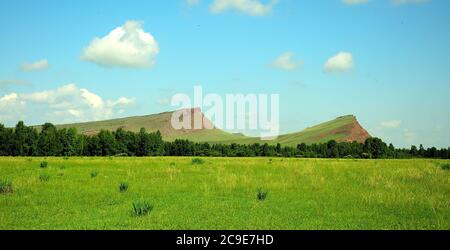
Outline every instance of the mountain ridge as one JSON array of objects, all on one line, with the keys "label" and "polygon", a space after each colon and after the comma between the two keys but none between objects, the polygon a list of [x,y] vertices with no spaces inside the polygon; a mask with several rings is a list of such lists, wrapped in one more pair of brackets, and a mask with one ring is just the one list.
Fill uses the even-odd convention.
[{"label": "mountain ridge", "polygon": [[[335,140],[339,142],[349,142],[356,141],[362,143],[372,136],[363,128],[354,115],[349,115],[341,116],[335,119],[312,126],[300,131],[281,135],[277,139],[271,140],[265,140],[255,137],[249,137],[239,133],[230,133],[214,127],[213,129],[188,129],[176,130],[172,128],[171,123],[172,114],[178,111],[167,111],[156,114],[126,117],[100,121],[56,125],[57,128],[76,128],[79,133],[86,135],[92,135],[96,134],[102,130],[114,131],[120,128],[137,133],[141,128],[145,128],[149,132],[155,132],[159,130],[165,140],[170,141],[177,139],[187,139],[196,142],[203,142],[227,144],[236,143],[243,144],[264,143],[275,144],[279,143],[285,145],[294,146],[301,143],[308,144],[326,142],[330,140]],[[207,119],[199,108],[194,108],[189,110],[193,116],[199,113],[206,123],[213,123]],[[34,126],[39,129],[40,126]]]}]

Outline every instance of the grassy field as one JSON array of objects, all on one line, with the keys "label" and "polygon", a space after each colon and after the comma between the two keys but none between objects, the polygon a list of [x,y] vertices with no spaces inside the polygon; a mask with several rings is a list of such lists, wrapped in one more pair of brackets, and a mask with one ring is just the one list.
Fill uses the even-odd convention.
[{"label": "grassy field", "polygon": [[[189,158],[0,158],[0,180],[9,180],[12,184],[12,191],[6,188],[0,195],[0,229],[450,229],[450,171],[443,168],[450,161],[428,160],[341,160],[258,158],[203,158],[195,163]],[[153,208],[147,215],[138,216],[133,213],[133,203],[138,201],[145,202]],[[120,192],[120,183],[128,183],[128,190]],[[49,162],[46,168],[39,167],[43,161]]]}]

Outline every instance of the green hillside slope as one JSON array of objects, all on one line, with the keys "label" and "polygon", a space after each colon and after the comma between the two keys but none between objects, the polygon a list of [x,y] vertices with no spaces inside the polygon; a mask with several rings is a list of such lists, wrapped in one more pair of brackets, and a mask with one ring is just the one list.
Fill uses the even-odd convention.
[{"label": "green hillside slope", "polygon": [[331,140],[335,140],[339,142],[350,142],[354,141],[363,142],[370,136],[366,130],[362,128],[355,117],[351,115],[347,116],[344,116],[306,129],[300,132],[292,133],[279,136],[277,139],[268,141],[257,138],[242,138],[238,141],[232,140],[225,140],[220,142],[227,144],[234,142],[239,143],[251,144],[256,143],[264,143],[275,144],[279,143],[288,146],[294,146],[301,143],[311,144],[316,143],[327,142]]},{"label": "green hillside slope", "polygon": [[[68,128],[73,127],[77,129],[79,133],[87,135],[93,135],[97,133],[101,130],[107,130],[114,131],[120,128],[130,131],[137,132],[143,127],[149,132],[154,132],[158,130],[162,133],[164,139],[170,141],[177,139],[187,139],[196,142],[223,143],[225,144],[238,143],[242,144],[263,143],[289,145],[294,146],[300,143],[305,143],[309,144],[314,143],[326,142],[333,139],[339,142],[344,141],[353,141],[364,142],[370,135],[360,125],[354,116],[350,115],[341,117],[306,129],[300,132],[292,133],[279,136],[277,139],[269,141],[259,139],[261,138],[248,137],[241,134],[233,134],[218,129],[206,130],[208,129],[192,130],[176,130],[171,127],[171,119],[173,112],[165,112],[165,113],[143,116],[138,116],[102,121],[61,125],[57,125],[58,128]],[[193,109],[192,112],[202,112],[198,109]]]},{"label": "green hillside slope", "polygon": [[164,112],[164,113],[142,116],[137,116],[110,120],[71,124],[57,125],[56,127],[60,129],[63,128],[76,128],[79,133],[87,135],[92,135],[96,134],[102,130],[114,131],[120,128],[128,131],[137,132],[142,128],[144,128],[149,132],[155,132],[159,130],[162,134],[165,140],[172,141],[179,138],[182,139],[187,139],[198,142],[209,142],[227,140],[238,140],[244,137],[236,135],[217,129],[207,130],[202,129],[200,130],[176,130],[171,127],[171,119],[173,112]]}]

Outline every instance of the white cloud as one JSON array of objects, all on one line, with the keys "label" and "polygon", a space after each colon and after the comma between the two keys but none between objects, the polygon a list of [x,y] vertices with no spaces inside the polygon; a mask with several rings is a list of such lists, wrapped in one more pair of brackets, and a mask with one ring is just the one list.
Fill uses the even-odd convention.
[{"label": "white cloud", "polygon": [[342,0],[343,3],[347,5],[357,5],[367,3],[370,1],[368,0]]},{"label": "white cloud", "polygon": [[339,52],[338,54],[328,59],[324,66],[325,71],[330,73],[335,72],[346,72],[354,68],[354,61],[353,56],[351,53],[345,52]]},{"label": "white cloud", "polygon": [[23,63],[21,66],[21,71],[29,72],[32,71],[41,71],[45,70],[49,68],[49,64],[47,60],[45,59],[32,63]]},{"label": "white cloud", "polygon": [[191,6],[198,5],[200,2],[200,0],[186,0],[186,3]]},{"label": "white cloud", "polygon": [[80,95],[87,104],[91,107],[95,109],[102,108],[104,104],[102,98],[99,96],[93,93],[88,90],[83,88],[84,89],[80,89]]},{"label": "white cloud", "polygon": [[381,125],[383,128],[387,128],[391,129],[400,127],[401,123],[401,121],[399,120],[392,120],[390,121],[385,121],[381,123]]},{"label": "white cloud", "polygon": [[111,118],[118,114],[122,113],[129,107],[135,103],[135,99],[131,98],[121,97],[116,100],[105,100],[98,95],[84,88],[79,88],[74,84],[68,84],[55,89],[31,93],[13,93],[5,95],[0,98],[0,121],[13,124],[19,120],[25,120],[30,123],[54,122],[55,123],[80,122],[107,119]]},{"label": "white cloud", "polygon": [[23,110],[24,104],[25,106],[24,102],[19,99],[19,95],[16,93],[13,93],[5,95],[4,96],[0,98],[0,123],[1,123],[13,120],[13,119],[22,120],[23,116],[20,116]]},{"label": "white cloud", "polygon": [[221,13],[225,11],[232,10],[236,10],[249,15],[254,16],[263,16],[271,13],[273,6],[277,4],[279,0],[273,0],[265,4],[260,2],[259,0],[214,0],[210,8],[213,13]]},{"label": "white cloud", "polygon": [[160,52],[158,44],[154,37],[149,33],[145,32],[142,27],[142,23],[135,21],[127,21],[124,25],[116,28],[103,38],[95,38],[91,43],[84,51],[81,57],[82,60],[89,61],[103,66],[112,67],[139,68],[147,68],[153,66],[155,62],[155,58]]},{"label": "white cloud", "polygon": [[4,109],[10,105],[18,100],[18,94],[16,93],[11,93],[6,95],[1,98],[0,99],[0,109]]},{"label": "white cloud", "polygon": [[429,2],[432,0],[392,0],[393,4],[397,5],[410,4],[419,4]]},{"label": "white cloud", "polygon": [[70,109],[68,111],[70,115],[75,116],[73,117],[81,118],[84,114],[84,112],[82,110]]},{"label": "white cloud", "polygon": [[135,98],[132,98],[122,97],[114,101],[108,101],[108,106],[124,106],[133,105],[135,102],[136,101]]},{"label": "white cloud", "polygon": [[296,61],[295,58],[295,54],[292,52],[286,52],[279,56],[272,64],[272,66],[280,69],[287,70],[293,70],[303,65],[303,62],[301,61]]},{"label": "white cloud", "polygon": [[70,97],[73,93],[77,91],[77,87],[73,84],[69,84],[64,86],[63,86],[53,90],[50,90],[38,92],[22,94],[20,94],[20,99],[26,101],[28,101],[39,104],[45,103],[50,104],[54,104],[61,103],[62,101],[67,99],[67,97]]}]

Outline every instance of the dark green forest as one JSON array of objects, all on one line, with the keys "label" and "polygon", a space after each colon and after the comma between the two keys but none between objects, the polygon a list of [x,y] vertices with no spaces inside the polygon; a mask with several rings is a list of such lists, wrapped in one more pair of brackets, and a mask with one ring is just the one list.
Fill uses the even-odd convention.
[{"label": "dark green forest", "polygon": [[434,158],[449,159],[450,153],[450,148],[437,149],[436,147],[424,148],[421,144],[419,147],[413,146],[409,149],[396,148],[391,144],[387,144],[378,138],[368,138],[365,143],[349,142],[337,142],[333,140],[325,143],[307,145],[303,143],[293,147],[288,147],[280,145],[260,144],[256,143],[251,145],[235,144],[226,145],[222,144],[196,143],[186,140],[164,141],[159,131],[150,133],[143,129],[136,133],[119,129],[113,132],[103,130],[96,135],[90,136],[78,134],[75,128],[65,129],[58,129],[51,123],[44,124],[40,131],[32,127],[27,127],[23,122],[19,122],[14,128],[8,128],[0,123],[0,156],[136,156],[140,157],[147,156],[200,156],[223,157],[288,157],[311,158],[354,158],[377,159],[387,158],[391,159],[412,158]]}]

